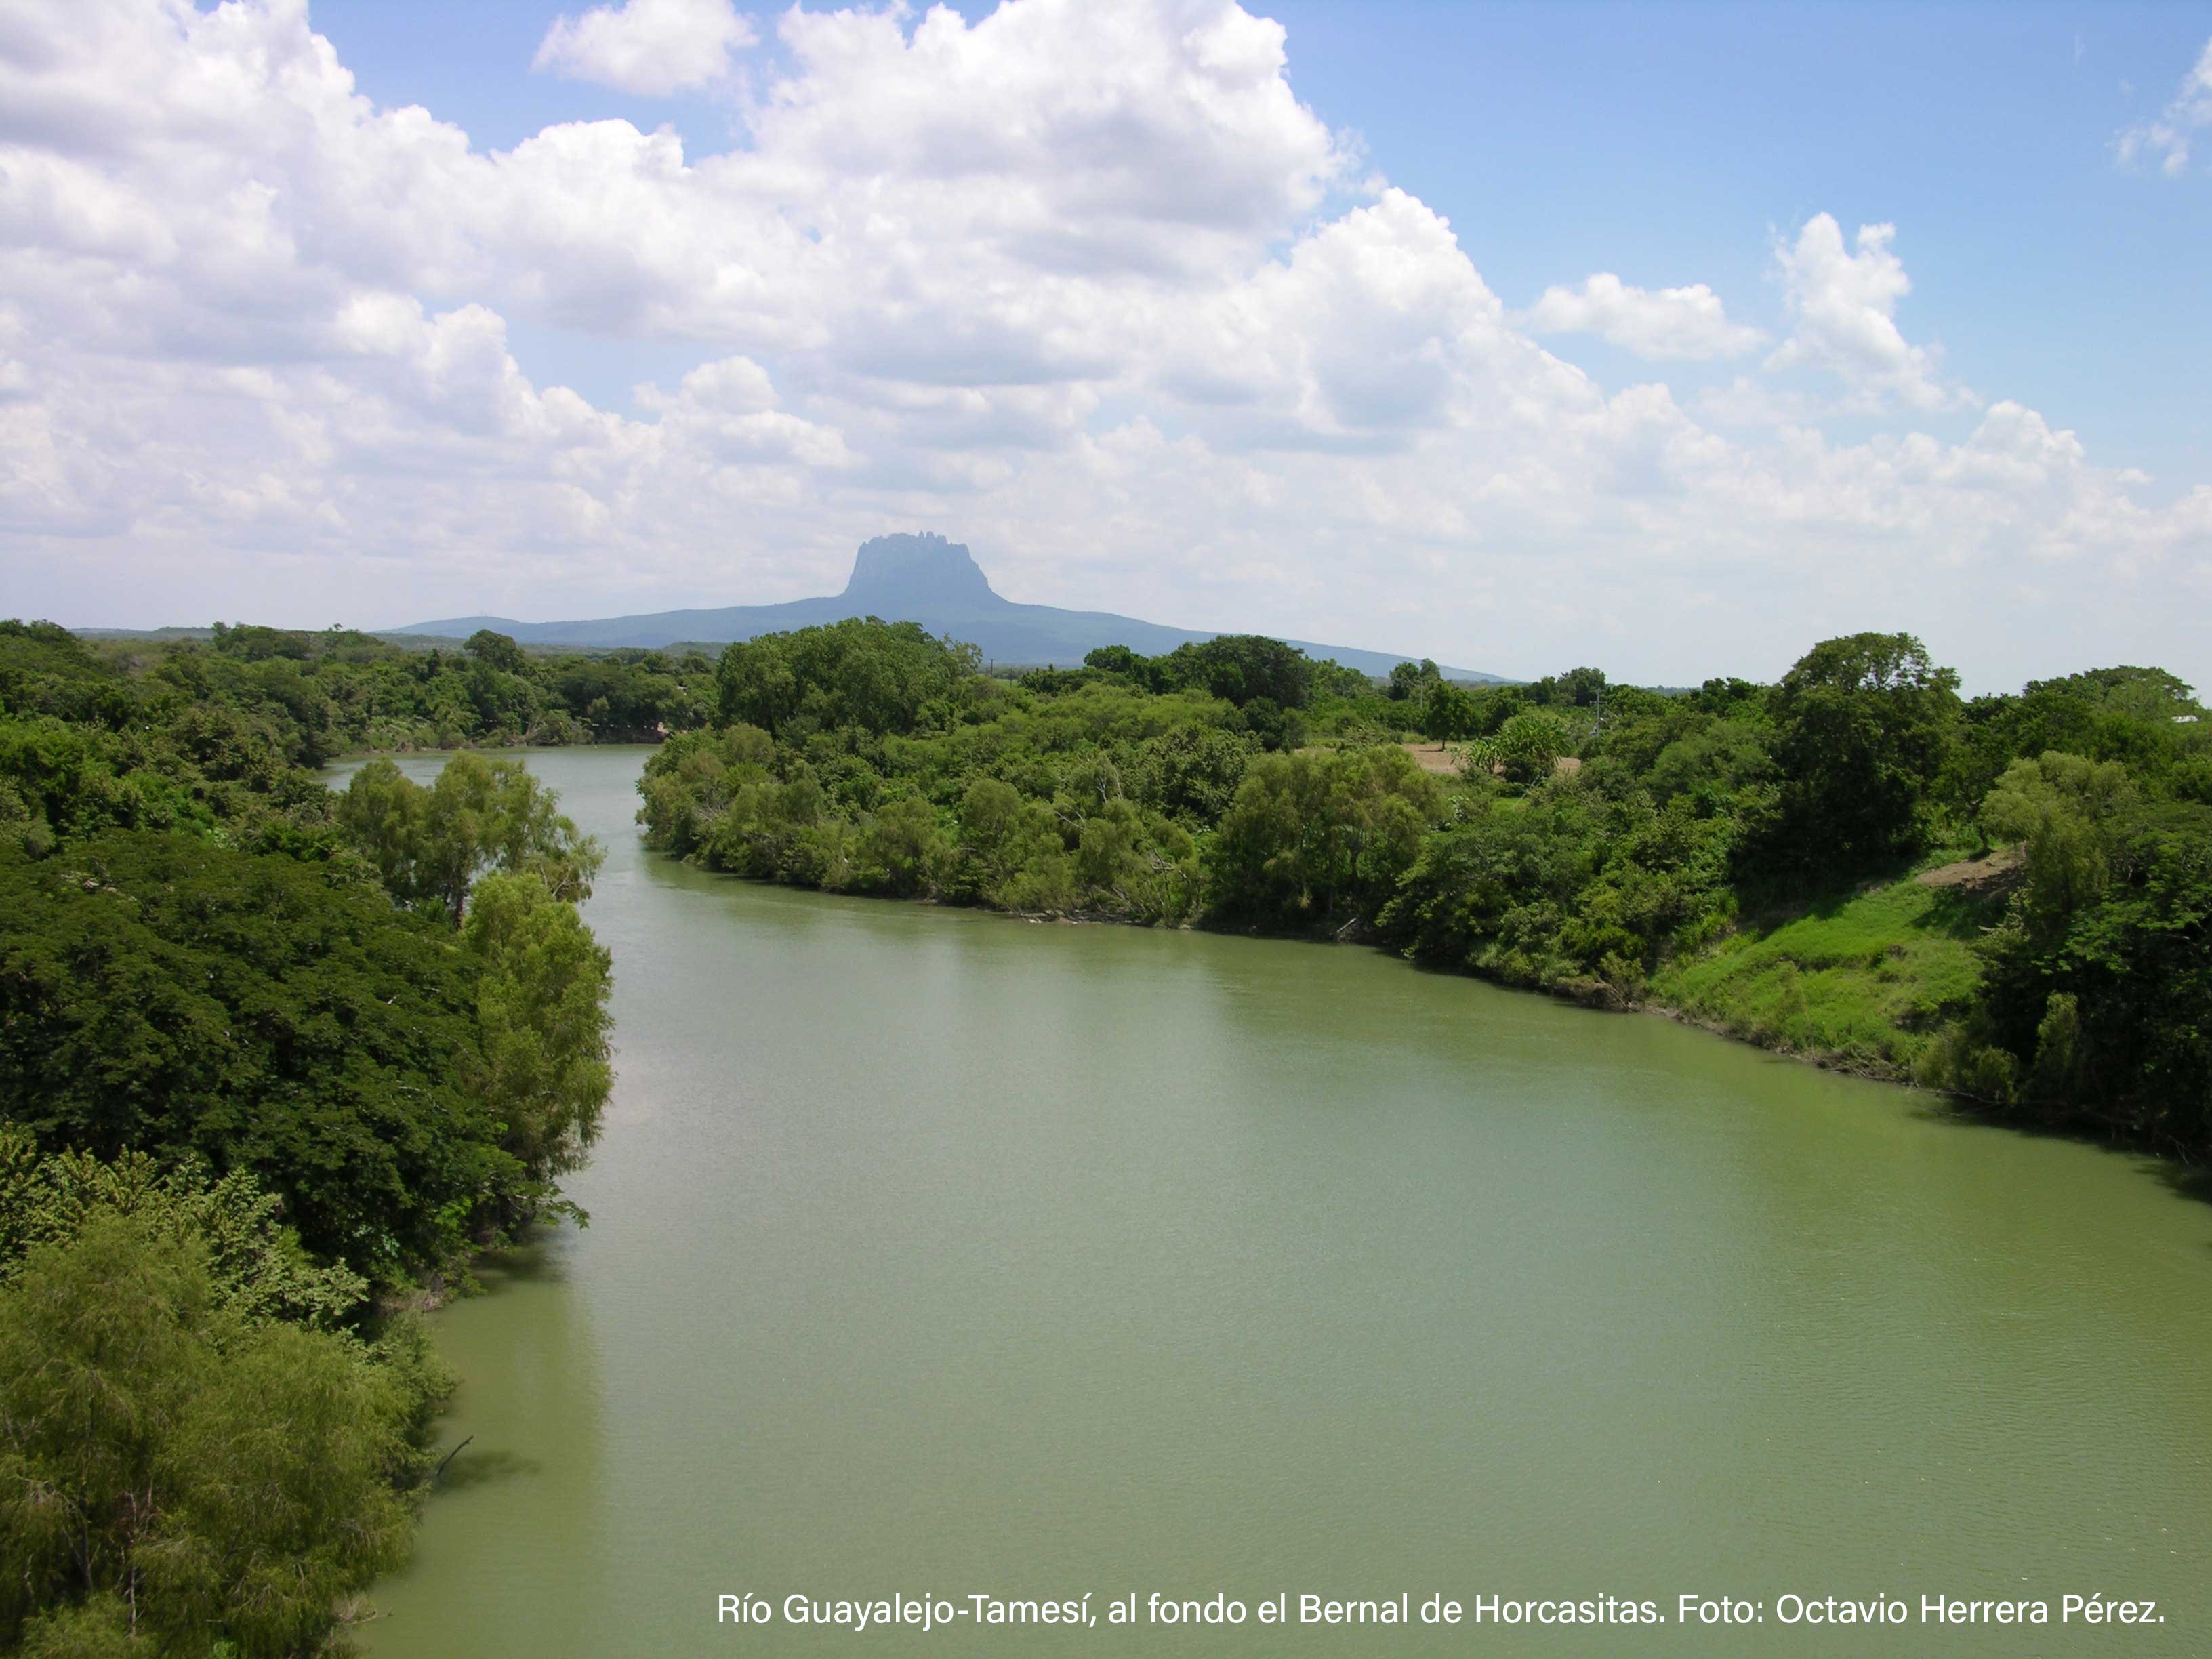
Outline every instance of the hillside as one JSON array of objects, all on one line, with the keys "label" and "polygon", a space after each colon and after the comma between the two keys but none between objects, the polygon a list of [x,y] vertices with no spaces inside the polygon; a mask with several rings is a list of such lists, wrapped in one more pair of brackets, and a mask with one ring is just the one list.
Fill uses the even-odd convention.
[{"label": "hillside", "polygon": [[[492,629],[527,644],[613,647],[664,647],[681,642],[720,644],[860,616],[919,622],[932,631],[978,645],[988,662],[1006,665],[1076,665],[1092,648],[1120,643],[1146,655],[1164,653],[1180,644],[1217,637],[1215,631],[1193,630],[1109,613],[1013,603],[998,595],[965,545],[927,533],[878,537],[859,548],[851,578],[842,594],[771,605],[684,610],[599,619],[532,623],[491,616],[440,619],[404,625],[390,632],[464,638],[480,629]],[[1408,657],[1398,653],[1291,640],[1306,653],[1380,677]],[[1449,666],[1445,675],[1458,680],[1495,683],[1500,676]]]}]

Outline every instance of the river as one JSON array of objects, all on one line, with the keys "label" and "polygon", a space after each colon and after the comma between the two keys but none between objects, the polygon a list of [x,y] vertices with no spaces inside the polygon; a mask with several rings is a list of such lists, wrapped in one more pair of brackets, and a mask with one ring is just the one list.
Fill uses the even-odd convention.
[{"label": "river", "polygon": [[[540,751],[528,762],[610,852],[587,917],[615,958],[618,1080],[599,1148],[569,1189],[592,1217],[488,1267],[486,1291],[436,1316],[438,1345],[464,1376],[446,1435],[472,1437],[428,1507],[415,1565],[377,1589],[382,1616],[357,1632],[376,1659],[811,1652],[1330,1653],[2177,1655],[2212,1651],[2212,1213],[2140,1158],[1949,1121],[1928,1097],[1823,1073],[1655,1018],[1607,1015],[1413,969],[1372,950],[1013,919],[783,890],[703,874],[643,851],[632,825],[639,749]],[[784,1625],[783,1598],[1094,1598],[1097,1628],[836,1632]],[[1672,1620],[1682,1592],[1753,1601],[1765,1622],[1732,1627],[1427,1628],[1426,1596],[1652,1600]],[[2066,1592],[2156,1599],[2163,1626],[1935,1628],[1917,1624],[1922,1595],[2060,1600]],[[1379,1599],[1405,1592],[1411,1629],[1263,1628],[1256,1603],[1279,1595]],[[1780,1626],[1787,1595],[1902,1598],[1917,1622],[1872,1633]],[[1109,1597],[1241,1599],[1239,1627],[1109,1629]],[[716,1627],[717,1595],[750,1593],[779,1608],[773,1626]]]}]

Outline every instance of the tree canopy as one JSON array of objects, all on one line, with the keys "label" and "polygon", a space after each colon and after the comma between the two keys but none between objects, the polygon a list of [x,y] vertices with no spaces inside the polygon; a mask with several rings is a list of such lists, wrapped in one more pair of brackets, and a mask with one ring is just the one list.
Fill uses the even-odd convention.
[{"label": "tree canopy", "polygon": [[1934,665],[1920,641],[1909,634],[1862,633],[1816,645],[1784,676],[1771,702],[1776,754],[1785,780],[1773,849],[1777,861],[1826,868],[1871,860],[1910,849],[1925,838],[1928,815],[1957,736],[1960,714],[1956,672]]},{"label": "tree canopy", "polygon": [[390,759],[374,759],[357,770],[337,805],[339,826],[374,865],[386,890],[401,902],[445,915],[456,927],[461,924],[471,888],[488,872],[532,874],[555,898],[574,902],[586,899],[604,857],[603,848],[558,810],[554,796],[520,763],[463,753],[448,760],[431,786],[416,786]]}]

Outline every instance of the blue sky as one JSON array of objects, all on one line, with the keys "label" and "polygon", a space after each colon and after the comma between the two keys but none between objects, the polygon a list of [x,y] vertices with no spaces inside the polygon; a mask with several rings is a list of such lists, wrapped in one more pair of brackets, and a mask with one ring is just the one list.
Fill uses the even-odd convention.
[{"label": "blue sky", "polygon": [[14,203],[0,373],[26,460],[0,484],[0,545],[26,556],[23,604],[79,621],[154,622],[217,612],[386,623],[482,609],[535,617],[793,597],[835,585],[862,535],[926,526],[963,538],[1014,597],[1397,648],[1523,673],[1592,657],[1649,679],[1778,669],[1832,626],[1910,626],[1986,685],[2104,660],[2151,658],[2212,679],[2199,617],[2212,593],[2212,93],[2184,90],[2212,44],[2212,6],[1223,5],[1217,0],[1017,0],[947,20],[747,12],[725,0],[631,0],[597,9],[507,0],[248,0],[220,14],[173,0],[89,0],[30,52],[0,45],[0,137],[50,188]]}]

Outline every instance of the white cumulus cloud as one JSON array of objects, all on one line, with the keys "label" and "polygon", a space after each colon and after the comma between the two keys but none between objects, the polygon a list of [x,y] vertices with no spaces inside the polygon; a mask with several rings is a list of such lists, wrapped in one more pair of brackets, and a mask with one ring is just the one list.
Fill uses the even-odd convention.
[{"label": "white cumulus cloud", "polygon": [[1892,224],[1862,225],[1853,246],[1847,246],[1835,217],[1822,212],[1805,222],[1794,245],[1778,246],[1776,256],[1784,283],[1794,331],[1766,362],[1770,370],[1808,366],[1836,374],[1853,392],[1874,401],[1892,397],[1917,410],[1935,410],[1972,403],[1971,394],[1941,380],[1933,349],[1906,342],[1895,320],[1896,306],[1912,289],[1902,262],[1892,248],[1897,228]]},{"label": "white cumulus cloud", "polygon": [[753,25],[726,0],[624,0],[623,4],[595,6],[577,17],[562,14],[550,27],[536,53],[532,67],[647,96],[665,96],[704,86],[727,75],[732,54],[757,43]]},{"label": "white cumulus cloud", "polygon": [[2179,177],[2187,170],[2194,134],[2212,125],[2212,39],[2209,40],[2173,100],[2152,120],[2124,131],[2117,143],[2118,155],[2123,165],[2155,155],[2161,171],[2169,177]]},{"label": "white cumulus cloud", "polygon": [[1650,361],[1715,359],[1736,356],[1756,348],[1768,337],[1759,330],[1729,321],[1720,298],[1705,283],[1651,290],[1624,283],[1617,275],[1607,272],[1591,275],[1577,289],[1548,287],[1526,314],[1526,324],[1536,333],[1592,333]]}]

